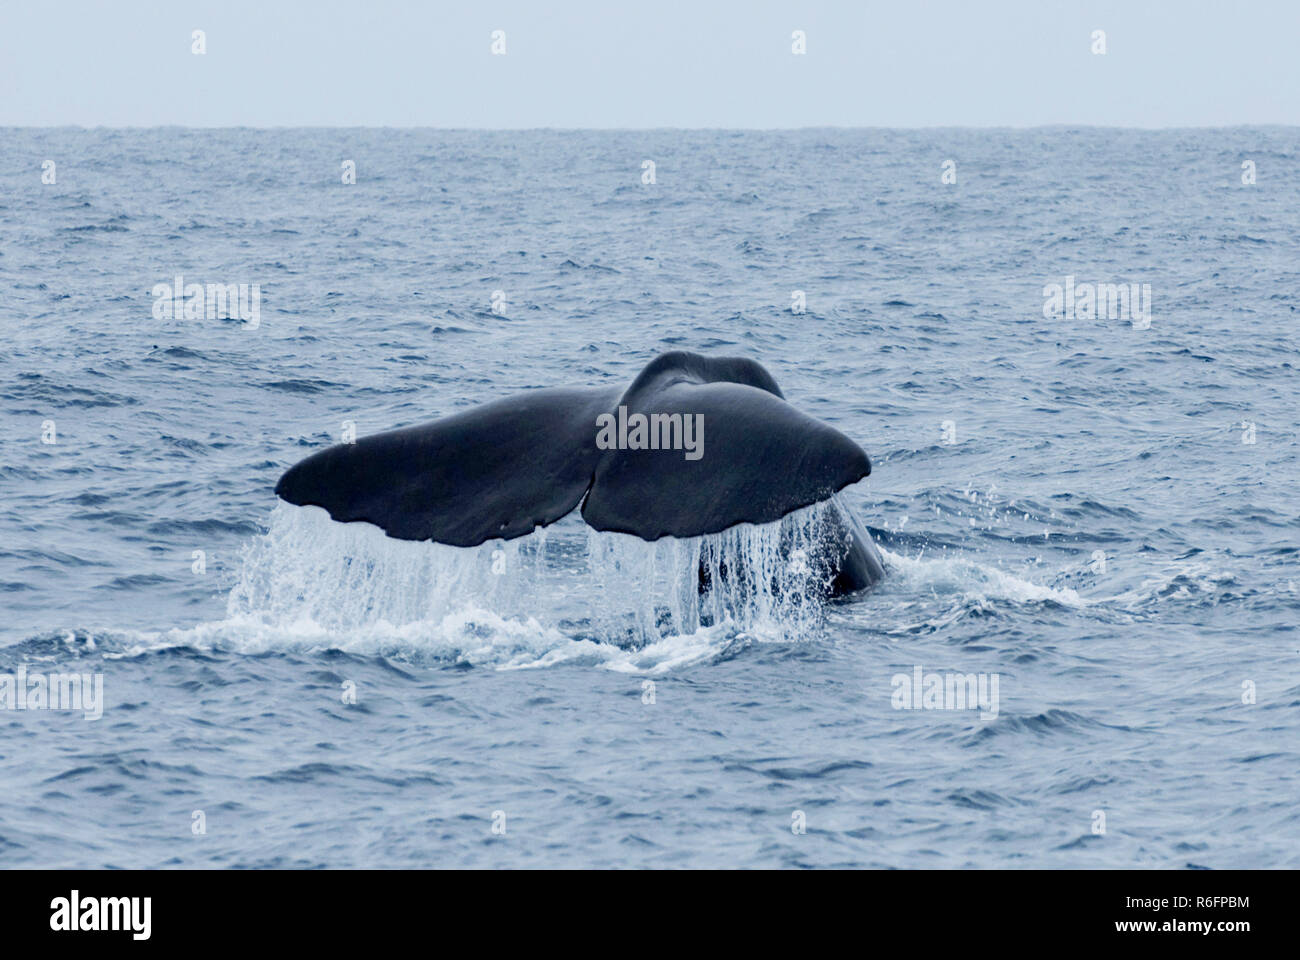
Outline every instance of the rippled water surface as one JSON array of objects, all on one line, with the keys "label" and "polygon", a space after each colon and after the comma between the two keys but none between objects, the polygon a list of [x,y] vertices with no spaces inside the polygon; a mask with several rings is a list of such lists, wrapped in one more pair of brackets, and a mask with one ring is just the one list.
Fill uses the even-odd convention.
[{"label": "rippled water surface", "polygon": [[[1300,130],[1281,128],[1148,132],[1066,128],[1025,131],[587,132],[491,133],[359,130],[0,130],[0,673],[102,673],[104,714],[0,710],[0,866],[1300,866],[1296,432],[1300,233]],[[793,404],[856,438],[873,457],[873,476],[841,494],[879,542],[890,576],[874,593],[823,607],[784,593],[752,597],[730,615],[699,617],[684,588],[701,545],[591,533],[575,516],[522,540],[469,550],[399,542],[274,499],[281,470],[355,426],[359,434],[422,422],[531,386],[624,384],[667,349],[753,356],[772,372]],[[260,284],[260,322],[154,319],[152,288],[180,274],[192,282]],[[1152,321],[1044,317],[1045,284],[1149,283]],[[924,672],[997,675],[993,710],[895,710],[896,676]],[[725,535],[756,564],[775,562],[780,530],[745,527]],[[816,525],[815,510],[787,520],[786,536]],[[1257,163],[1258,183],[1241,184],[1242,160]],[[56,161],[57,183],[41,183],[42,161]]]}]

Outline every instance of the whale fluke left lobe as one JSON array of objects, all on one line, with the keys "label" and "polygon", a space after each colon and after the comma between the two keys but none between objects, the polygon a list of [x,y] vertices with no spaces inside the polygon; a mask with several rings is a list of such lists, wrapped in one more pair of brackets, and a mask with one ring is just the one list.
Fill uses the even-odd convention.
[{"label": "whale fluke left lobe", "polygon": [[562,388],[530,391],[458,413],[432,423],[372,435],[316,453],[289,469],[278,482],[275,493],[290,504],[323,506],[337,522],[365,521],[381,527],[390,537],[408,540],[432,540],[456,546],[475,546],[491,539],[509,539],[530,533],[536,526],[554,522],[574,509],[589,486],[600,451],[595,446],[595,420],[615,402],[619,391],[601,388],[572,389]]}]

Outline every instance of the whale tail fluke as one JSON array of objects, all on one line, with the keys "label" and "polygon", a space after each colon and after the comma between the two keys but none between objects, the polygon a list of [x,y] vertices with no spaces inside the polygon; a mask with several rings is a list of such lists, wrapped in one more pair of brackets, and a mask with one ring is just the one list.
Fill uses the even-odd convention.
[{"label": "whale tail fluke", "polygon": [[646,367],[625,393],[606,388],[534,390],[459,413],[432,423],[374,435],[315,453],[285,472],[275,491],[290,504],[323,506],[338,522],[372,522],[394,538],[466,546],[522,536],[571,512],[581,502],[583,519],[595,529],[633,534],[647,540],[706,535],[740,523],[767,523],[831,495],[870,474],[867,454],[845,434],[790,407],[768,372],[751,359],[707,357],[681,352],[665,354]]}]

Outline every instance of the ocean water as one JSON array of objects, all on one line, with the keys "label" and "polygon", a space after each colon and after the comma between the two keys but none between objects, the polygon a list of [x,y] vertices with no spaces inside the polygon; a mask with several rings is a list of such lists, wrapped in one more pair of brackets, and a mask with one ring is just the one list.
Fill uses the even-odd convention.
[{"label": "ocean water", "polygon": [[[0,709],[0,866],[185,867],[1293,867],[1300,866],[1300,642],[1297,638],[1297,322],[1300,318],[1300,129],[1163,130],[1051,129],[570,132],[3,129],[0,142],[0,673],[102,675],[102,713]],[[752,357],[768,367],[795,406],[840,428],[871,453],[873,476],[839,494],[877,539],[890,575],[874,592],[831,604],[760,590],[707,615],[690,599],[694,558],[721,546],[756,569],[780,571],[779,539],[812,535],[819,507],[770,528],[739,527],[712,541],[643,542],[589,531],[575,516],[521,540],[468,550],[387,540],[375,529],[276,502],[272,487],[285,467],[342,437],[419,423],[532,386],[627,384],[647,361],[669,348]],[[184,281],[259,285],[259,321],[155,318],[153,287]],[[1149,318],[1045,315],[1045,286],[1149,284]],[[997,696],[982,708],[899,709],[902,689],[917,672],[979,676]]]}]

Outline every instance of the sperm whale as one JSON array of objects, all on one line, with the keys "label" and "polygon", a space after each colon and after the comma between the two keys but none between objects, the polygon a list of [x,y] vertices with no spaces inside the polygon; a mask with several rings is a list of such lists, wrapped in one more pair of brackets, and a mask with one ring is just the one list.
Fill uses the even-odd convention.
[{"label": "sperm whale", "polygon": [[490,540],[517,538],[558,520],[580,506],[583,520],[596,530],[630,534],[648,541],[711,535],[740,524],[770,524],[799,509],[832,499],[831,521],[821,549],[822,588],[834,597],[866,589],[884,575],[879,553],[858,520],[834,494],[870,475],[871,463],[864,449],[838,430],[793,408],[768,371],[754,360],[675,351],[661,355],[645,367],[626,390],[606,387],[541,388],[498,400],[429,423],[381,433],[319,451],[291,467],[277,482],[276,495],[290,504],[322,506],[336,522],[370,522],[394,538],[472,547]]}]

